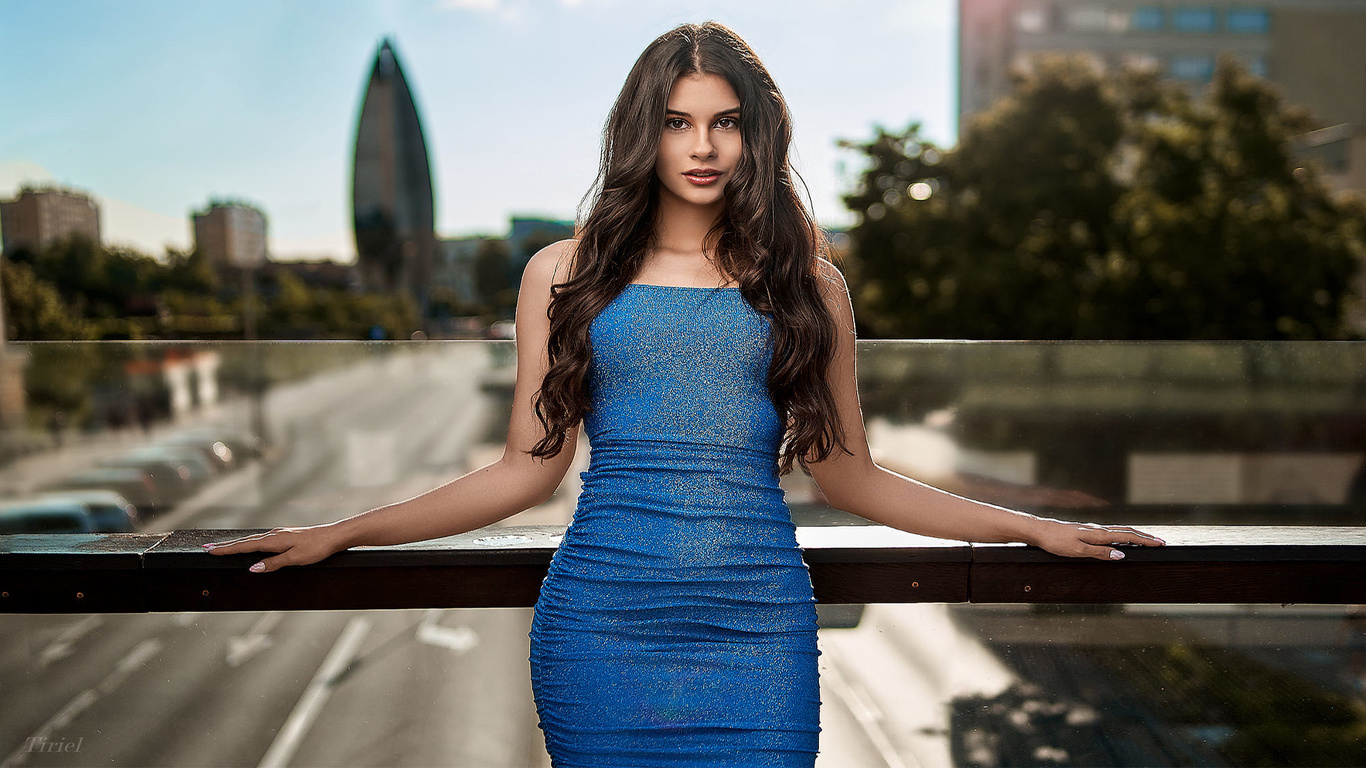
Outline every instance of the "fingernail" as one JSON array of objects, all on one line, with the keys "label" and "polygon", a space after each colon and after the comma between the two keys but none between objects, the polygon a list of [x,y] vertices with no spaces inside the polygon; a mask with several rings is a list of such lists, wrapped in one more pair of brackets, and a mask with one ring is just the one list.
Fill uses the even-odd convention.
[{"label": "fingernail", "polygon": [[249,568],[250,571],[259,573],[264,571],[265,567],[264,562],[258,562]]},{"label": "fingernail", "polygon": [[206,543],[202,545],[202,547],[207,550],[211,550],[216,546],[212,543]]},{"label": "fingernail", "polygon": [[1109,555],[1111,559],[1121,559],[1125,557],[1124,553],[1116,549],[1112,549]]}]

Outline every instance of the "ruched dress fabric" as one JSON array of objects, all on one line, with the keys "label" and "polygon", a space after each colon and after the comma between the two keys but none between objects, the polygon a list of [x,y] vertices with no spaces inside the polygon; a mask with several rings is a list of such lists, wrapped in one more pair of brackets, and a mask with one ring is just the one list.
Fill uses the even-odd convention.
[{"label": "ruched dress fabric", "polygon": [[782,429],[767,389],[770,319],[750,308],[739,289],[629,284],[591,323],[590,408],[583,425],[592,451],[575,512],[541,586],[529,637],[531,678],[539,721],[554,768],[717,766],[813,766],[818,749],[819,707],[817,623],[812,584],[776,472]]}]

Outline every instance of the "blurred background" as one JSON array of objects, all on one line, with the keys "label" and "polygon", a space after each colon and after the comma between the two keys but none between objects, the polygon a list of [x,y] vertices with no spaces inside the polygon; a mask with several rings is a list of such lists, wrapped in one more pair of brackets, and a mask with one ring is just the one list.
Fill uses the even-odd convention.
[{"label": "blurred background", "polygon": [[[414,496],[502,456],[515,372],[512,314],[523,265],[542,246],[573,235],[578,207],[597,170],[603,121],[631,65],[648,42],[678,23],[718,19],[749,40],[781,86],[794,118],[793,164],[852,290],[859,333],[859,384],[870,446],[881,466],[968,496],[1063,519],[1132,524],[1359,526],[1366,511],[1366,0],[868,0],[675,4],[648,0],[434,0],[162,3],[57,0],[0,4],[0,50],[23,65],[0,82],[0,410],[0,554],[30,534],[262,528],[327,522]],[[822,606],[822,765],[1366,765],[1366,608],[1334,605],[920,605]],[[0,616],[0,690],[25,705],[0,713],[0,765],[547,765],[525,669],[530,609],[340,613]],[[797,526],[870,525],[831,506],[799,470],[781,480]],[[589,450],[584,442],[556,497],[497,525],[569,524]],[[351,672],[322,682],[314,673],[340,653]]]}]

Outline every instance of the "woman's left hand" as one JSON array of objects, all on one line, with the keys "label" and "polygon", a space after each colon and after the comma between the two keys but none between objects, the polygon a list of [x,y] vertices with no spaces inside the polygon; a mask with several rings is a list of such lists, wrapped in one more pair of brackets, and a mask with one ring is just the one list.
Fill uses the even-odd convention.
[{"label": "woman's left hand", "polygon": [[1127,526],[1080,523],[1040,517],[1030,543],[1057,555],[1071,557],[1088,557],[1105,560],[1123,559],[1123,551],[1107,545],[1124,543],[1160,546],[1166,544],[1162,539]]}]

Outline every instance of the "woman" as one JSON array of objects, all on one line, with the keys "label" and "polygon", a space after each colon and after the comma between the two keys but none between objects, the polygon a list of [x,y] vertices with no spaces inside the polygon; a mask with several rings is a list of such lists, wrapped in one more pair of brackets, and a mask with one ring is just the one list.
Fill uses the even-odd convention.
[{"label": "woman", "polygon": [[813,765],[819,728],[816,617],[812,587],[777,478],[802,464],[835,507],[895,528],[953,540],[1030,543],[1059,555],[1110,558],[1119,552],[1107,543],[1161,545],[1161,540],[1128,527],[1072,523],[1024,514],[939,491],[879,467],[870,458],[856,389],[854,317],[841,272],[820,255],[828,246],[796,194],[787,158],[792,129],[782,95],[752,50],[732,30],[712,22],[678,27],[654,41],[637,60],[609,116],[596,195],[576,240],[561,241],[534,254],[525,268],[517,309],[518,372],[507,448],[502,459],[416,498],[323,526],[284,528],[213,547],[214,553],[278,552],[255,566],[265,571],[312,563],[350,546],[399,544],[471,531],[547,500],[564,478],[582,426],[593,449],[576,512],[541,587],[531,631],[531,675],[546,745],[556,766]]}]

